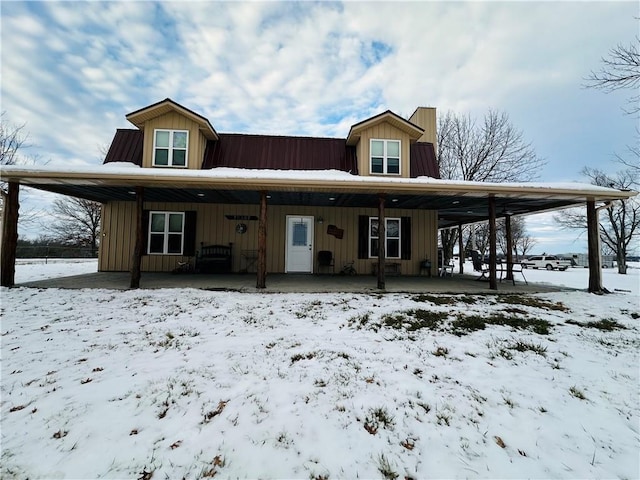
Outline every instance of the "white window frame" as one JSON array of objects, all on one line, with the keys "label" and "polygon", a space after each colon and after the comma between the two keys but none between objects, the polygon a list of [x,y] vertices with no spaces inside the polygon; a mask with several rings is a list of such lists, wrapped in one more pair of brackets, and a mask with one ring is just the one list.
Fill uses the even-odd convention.
[{"label": "white window frame", "polygon": [[[400,217],[385,217],[385,258],[394,259],[402,259],[402,222]],[[372,235],[372,225],[373,221],[377,221],[379,217],[369,217],[368,240],[369,258],[378,258],[378,252],[372,252],[372,240],[379,239],[379,236]],[[389,221],[398,221],[398,236],[389,238],[387,235],[388,230],[387,226]],[[389,256],[388,253],[389,250],[388,245],[389,240],[398,240],[398,256]]]},{"label": "white window frame", "polygon": [[[175,211],[149,211],[149,221],[147,243],[147,253],[150,255],[183,255],[185,239],[185,212]],[[177,232],[169,232],[169,215],[180,215],[182,218],[182,225],[180,234],[181,240],[180,252],[168,252],[169,240],[169,235],[177,235]],[[163,252],[151,252],[151,235],[163,235]],[[152,232],[152,220],[154,215],[164,215],[165,217],[163,232]]]},{"label": "white window frame", "polygon": [[[370,175],[401,175],[402,171],[402,144],[401,140],[389,139],[380,139],[372,138],[370,140],[369,159]],[[383,172],[373,172],[373,163],[372,146],[374,141],[377,142],[383,142],[383,154],[382,158],[383,164]],[[389,165],[388,162],[389,158],[398,159],[398,173],[389,173],[388,169]],[[388,152],[388,144],[392,142],[398,144],[398,156],[389,157]]]},{"label": "white window frame", "polygon": [[[188,168],[189,134],[189,130],[155,129],[153,139],[153,150],[152,165],[155,167]],[[174,133],[186,133],[186,144],[185,148],[177,148],[173,146]],[[167,165],[156,164],[156,151],[159,149],[168,149],[168,161]],[[165,148],[165,147],[157,147],[157,134],[160,132],[169,132],[169,146]],[[185,151],[185,165],[174,165],[173,161],[174,151]]]}]

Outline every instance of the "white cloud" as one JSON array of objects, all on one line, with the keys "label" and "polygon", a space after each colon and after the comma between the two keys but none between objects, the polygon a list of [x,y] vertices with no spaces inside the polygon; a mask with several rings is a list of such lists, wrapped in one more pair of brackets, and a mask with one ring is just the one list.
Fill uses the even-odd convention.
[{"label": "white cloud", "polygon": [[388,108],[406,117],[419,105],[479,114],[491,108],[507,111],[516,124],[553,163],[543,174],[542,180],[564,180],[586,164],[603,161],[607,151],[620,151],[633,141],[633,121],[618,112],[622,97],[581,90],[582,79],[611,47],[631,40],[637,28],[634,3],[496,2],[201,2],[4,2],[2,18],[2,108],[14,122],[25,124],[42,157],[56,163],[96,163],[97,146],[110,142],[116,128],[129,126],[123,115],[168,96],[207,117],[218,131],[331,136],[345,137],[351,125]]}]

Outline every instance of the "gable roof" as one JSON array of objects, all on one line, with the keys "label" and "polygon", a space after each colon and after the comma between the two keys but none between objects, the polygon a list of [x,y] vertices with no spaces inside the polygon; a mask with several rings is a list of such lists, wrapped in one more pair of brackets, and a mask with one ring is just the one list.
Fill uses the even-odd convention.
[{"label": "gable roof", "polygon": [[150,120],[166,113],[174,111],[190,119],[199,124],[200,130],[207,139],[212,140],[216,140],[219,136],[207,118],[175,102],[169,98],[167,98],[161,101],[130,113],[125,116],[127,120],[142,130],[146,121]]},{"label": "gable roof", "polygon": [[416,140],[421,137],[424,132],[424,129],[406,120],[389,110],[387,111],[355,124],[350,129],[347,139],[347,145],[355,146],[359,140],[362,131],[375,125],[385,122],[390,124],[409,135],[412,139]]}]

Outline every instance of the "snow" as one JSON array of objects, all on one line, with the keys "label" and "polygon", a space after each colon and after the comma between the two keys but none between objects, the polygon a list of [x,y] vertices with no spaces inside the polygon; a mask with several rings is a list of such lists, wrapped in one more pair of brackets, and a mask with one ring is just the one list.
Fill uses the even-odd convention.
[{"label": "snow", "polygon": [[[254,294],[183,289],[115,291],[18,288],[1,290],[2,417],[1,478],[203,478],[207,477],[276,478],[502,478],[639,478],[640,431],[639,376],[640,269],[636,266],[625,276],[604,270],[605,285],[616,293],[600,296],[578,291],[520,296],[531,305],[507,303],[516,299],[493,295],[437,295],[422,297],[410,294]],[[549,334],[497,324],[469,332],[456,332],[451,325],[460,315],[489,317],[498,313],[550,322]],[[95,261],[68,264],[31,262],[17,266],[17,282],[95,271]],[[587,269],[571,269],[566,272],[526,271],[527,279],[585,288]],[[445,315],[441,328],[418,328],[408,311]],[[607,319],[625,327],[607,331],[585,325]]]},{"label": "snow", "polygon": [[[331,182],[378,183],[382,182],[390,184],[407,185],[421,185],[459,187],[480,187],[488,189],[497,189],[501,191],[512,189],[529,189],[533,191],[540,190],[548,193],[549,190],[581,193],[590,192],[596,194],[611,194],[620,195],[621,190],[575,182],[523,182],[499,183],[472,181],[439,179],[425,176],[414,178],[401,178],[352,175],[348,172],[330,169],[324,170],[289,170],[267,169],[250,169],[223,167],[202,170],[161,168],[140,168],[136,165],[128,162],[113,162],[102,165],[61,167],[57,166],[4,166],[0,167],[0,174],[16,174],[21,173],[42,175],[51,174],[61,174],[95,176],[120,174],[128,180],[136,178],[158,179],[163,177],[182,178],[233,179],[260,180],[323,181]],[[638,192],[626,192],[625,195],[632,196]]]}]

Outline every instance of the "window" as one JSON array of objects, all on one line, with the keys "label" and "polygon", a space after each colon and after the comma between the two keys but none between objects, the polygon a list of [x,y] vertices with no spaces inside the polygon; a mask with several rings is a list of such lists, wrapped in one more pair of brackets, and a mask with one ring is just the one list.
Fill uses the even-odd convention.
[{"label": "window", "polygon": [[148,250],[148,254],[169,254],[182,255],[184,247],[184,234],[185,216],[184,212],[161,212],[151,211],[149,219],[149,227]]},{"label": "window", "polygon": [[400,146],[401,142],[398,140],[378,140],[372,139],[370,142],[370,157],[371,161],[370,166],[370,173],[375,174],[383,174],[400,175]]},{"label": "window", "polygon": [[187,166],[188,131],[176,130],[155,130],[154,135],[154,142],[153,165],[158,166],[185,167]]},{"label": "window", "polygon": [[[401,222],[400,218],[385,218],[385,232],[386,236],[385,253],[385,258],[401,258]],[[379,231],[379,222],[377,217],[370,217],[369,222],[369,257],[378,258],[379,240],[380,242]]]}]

